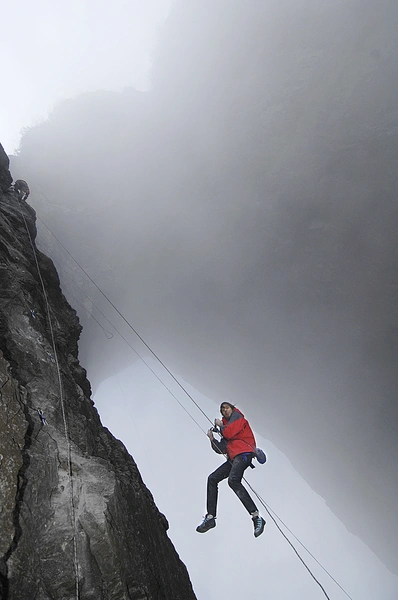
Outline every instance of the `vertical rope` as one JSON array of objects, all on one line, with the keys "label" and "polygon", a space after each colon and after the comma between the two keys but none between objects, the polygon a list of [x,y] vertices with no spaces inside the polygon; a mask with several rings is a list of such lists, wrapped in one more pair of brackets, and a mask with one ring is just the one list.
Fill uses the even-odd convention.
[{"label": "vertical rope", "polygon": [[65,408],[64,404],[63,389],[59,364],[58,356],[56,348],[54,332],[51,318],[49,301],[39,265],[35,248],[28,226],[25,216],[22,211],[21,204],[17,197],[21,215],[27,232],[32,249],[35,262],[42,289],[45,302],[48,322],[49,326],[57,373],[60,395],[60,399],[65,436],[67,444],[68,472],[70,495],[70,503],[71,523],[73,531],[73,556],[75,583],[75,594],[76,600],[79,600],[79,571],[77,554],[76,523],[76,513],[74,503],[73,476],[70,440]]}]

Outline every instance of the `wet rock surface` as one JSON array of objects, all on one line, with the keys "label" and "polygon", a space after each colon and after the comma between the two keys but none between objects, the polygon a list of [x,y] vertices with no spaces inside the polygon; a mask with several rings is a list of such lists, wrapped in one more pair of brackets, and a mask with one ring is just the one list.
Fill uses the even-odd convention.
[{"label": "wet rock surface", "polygon": [[[149,491],[142,480],[136,464],[123,445],[102,425],[90,397],[90,386],[84,370],[78,363],[77,344],[81,329],[75,312],[67,303],[60,289],[58,276],[51,260],[35,248],[35,211],[25,203],[18,200],[15,192],[6,190],[11,182],[7,162],[0,157],[0,257],[0,514],[0,597],[4,600],[67,600],[72,599],[119,600],[187,600],[195,598],[187,572],[167,535],[168,521],[158,510]],[[42,422],[38,410],[45,416],[46,424]]]}]

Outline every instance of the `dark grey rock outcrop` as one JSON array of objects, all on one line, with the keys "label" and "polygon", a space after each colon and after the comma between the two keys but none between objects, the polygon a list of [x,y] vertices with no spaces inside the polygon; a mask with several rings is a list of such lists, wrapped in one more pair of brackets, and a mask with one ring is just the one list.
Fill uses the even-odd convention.
[{"label": "dark grey rock outcrop", "polygon": [[8,157],[4,150],[3,146],[0,143],[0,190],[3,191],[7,189],[11,185],[12,181],[12,177],[9,171],[9,164],[10,162]]},{"label": "dark grey rock outcrop", "polygon": [[[151,494],[144,484],[134,461],[125,448],[102,424],[90,398],[90,385],[77,357],[77,343],[81,329],[75,312],[67,303],[61,291],[58,276],[50,259],[36,249],[34,255],[35,211],[24,202],[18,201],[15,191],[0,194],[0,254],[1,258],[0,323],[0,598],[7,600],[68,600],[73,599],[118,600],[187,600],[195,598],[187,572],[166,533],[168,526],[166,518],[158,511]],[[2,190],[6,190],[11,182],[7,161],[0,156],[0,180]],[[47,312],[47,302],[41,284],[36,263],[35,254],[46,291],[55,350]],[[43,426],[38,411],[39,407],[48,421]],[[62,387],[61,391],[57,367],[57,359]]]}]

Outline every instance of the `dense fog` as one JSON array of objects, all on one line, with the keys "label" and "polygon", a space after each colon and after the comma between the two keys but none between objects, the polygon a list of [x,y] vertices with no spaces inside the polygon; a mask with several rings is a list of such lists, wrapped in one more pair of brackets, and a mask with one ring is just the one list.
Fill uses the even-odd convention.
[{"label": "dense fog", "polygon": [[[217,402],[227,399],[250,411],[257,431],[278,447],[351,532],[360,537],[394,573],[398,573],[397,487],[397,257],[398,41],[396,33],[398,9],[396,1],[274,0],[263,2],[201,0],[176,3],[158,38],[150,91],[94,92],[60,104],[47,121],[27,131],[12,165],[13,178],[22,177],[30,183],[32,203],[39,215],[169,367]],[[85,328],[80,354],[95,389],[110,373],[102,330],[77,306]],[[44,226],[40,226],[41,244],[95,299],[102,310],[106,302],[81,275]],[[114,356],[121,370],[134,360],[121,349]],[[84,296],[79,300],[101,322],[102,317]],[[74,285],[60,273],[65,291]]]}]

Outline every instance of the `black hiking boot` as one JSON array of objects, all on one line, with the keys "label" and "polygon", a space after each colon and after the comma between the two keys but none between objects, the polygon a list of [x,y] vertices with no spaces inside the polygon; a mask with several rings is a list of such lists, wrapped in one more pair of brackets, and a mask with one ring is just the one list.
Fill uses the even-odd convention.
[{"label": "black hiking boot", "polygon": [[208,531],[210,529],[215,527],[216,525],[215,518],[213,517],[209,517],[207,514],[204,518],[203,522],[196,528],[196,531],[200,533],[204,533]]},{"label": "black hiking boot", "polygon": [[254,537],[258,537],[263,533],[266,522],[261,516],[253,516],[252,519],[254,527]]}]

